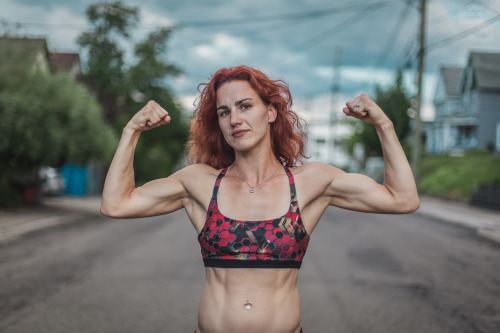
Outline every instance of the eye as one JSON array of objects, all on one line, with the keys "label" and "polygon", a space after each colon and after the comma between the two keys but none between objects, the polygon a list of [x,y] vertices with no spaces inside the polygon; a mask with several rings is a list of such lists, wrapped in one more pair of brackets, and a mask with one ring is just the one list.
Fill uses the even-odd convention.
[{"label": "eye", "polygon": [[224,110],[219,113],[219,117],[223,117],[228,115],[230,112],[229,110]]},{"label": "eye", "polygon": [[246,110],[252,107],[251,106],[250,104],[242,104],[241,108],[242,110]]}]

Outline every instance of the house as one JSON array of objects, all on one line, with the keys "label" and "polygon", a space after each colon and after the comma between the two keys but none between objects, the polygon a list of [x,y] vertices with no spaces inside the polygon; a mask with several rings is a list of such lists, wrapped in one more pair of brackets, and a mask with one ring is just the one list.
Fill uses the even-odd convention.
[{"label": "house", "polygon": [[459,114],[463,111],[461,99],[458,87],[463,70],[457,67],[441,67],[440,74],[434,99],[435,115],[434,121],[425,124],[426,140],[426,151],[433,153],[440,153],[448,150],[455,146],[455,137],[457,136],[455,124],[461,121]]},{"label": "house", "polygon": [[19,63],[19,57],[25,57],[26,62],[34,64],[35,68],[44,71],[52,71],[52,67],[50,59],[50,55],[46,40],[42,38],[32,38],[10,37],[0,37],[0,56],[2,66],[8,66],[14,63]]},{"label": "house", "polygon": [[[460,82],[459,87],[465,113],[472,117],[476,118],[477,126],[470,126],[470,129],[465,127],[459,133],[459,140],[463,138],[466,140],[469,130],[477,141],[477,148],[491,150],[495,149],[495,143],[500,135],[500,53],[480,53],[472,52],[470,56]],[[499,146],[495,150],[499,151]]]},{"label": "house", "polygon": [[76,77],[79,77],[82,73],[82,68],[80,58],[78,53],[66,53],[50,52],[50,59],[55,71],[59,71],[66,72],[70,73]]},{"label": "house", "polygon": [[500,152],[500,53],[491,53],[471,52],[465,68],[449,67],[442,66],[434,100],[435,112],[435,120],[425,125],[426,139],[426,151],[433,153],[460,153],[472,149],[479,149]]}]

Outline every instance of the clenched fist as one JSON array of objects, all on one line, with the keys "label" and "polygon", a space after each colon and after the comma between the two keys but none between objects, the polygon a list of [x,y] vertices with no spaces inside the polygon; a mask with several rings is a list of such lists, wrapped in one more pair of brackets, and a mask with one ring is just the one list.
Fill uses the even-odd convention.
[{"label": "clenched fist", "polygon": [[170,123],[171,119],[167,111],[164,109],[157,103],[155,101],[151,100],[138,112],[132,118],[127,125],[127,126],[135,131],[140,132],[144,131],[166,124]]},{"label": "clenched fist", "polygon": [[361,95],[347,102],[345,107],[343,109],[344,114],[361,120],[367,123],[372,124],[377,126],[381,126],[385,123],[390,122],[390,120],[379,106],[366,94],[361,94]]}]

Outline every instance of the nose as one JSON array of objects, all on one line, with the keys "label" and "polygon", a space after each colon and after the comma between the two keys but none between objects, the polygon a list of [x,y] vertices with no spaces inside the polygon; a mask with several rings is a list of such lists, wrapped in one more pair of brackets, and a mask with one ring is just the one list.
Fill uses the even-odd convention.
[{"label": "nose", "polygon": [[240,110],[232,110],[230,114],[230,122],[232,126],[236,126],[240,124],[241,124],[241,115],[239,111]]}]

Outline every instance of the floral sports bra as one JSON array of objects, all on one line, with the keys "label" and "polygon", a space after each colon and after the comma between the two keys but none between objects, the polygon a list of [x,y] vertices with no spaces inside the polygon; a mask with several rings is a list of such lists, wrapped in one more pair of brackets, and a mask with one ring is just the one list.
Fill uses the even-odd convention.
[{"label": "floral sports bra", "polygon": [[204,227],[198,235],[198,239],[201,248],[201,252],[205,267],[240,268],[300,268],[304,256],[309,242],[309,236],[302,223],[293,176],[289,169],[284,167],[289,179],[291,198],[290,206],[286,214],[276,219],[256,221],[244,221],[232,219],[225,216],[220,212],[217,203],[217,194],[222,179],[229,168],[223,169],[216,180]]}]

